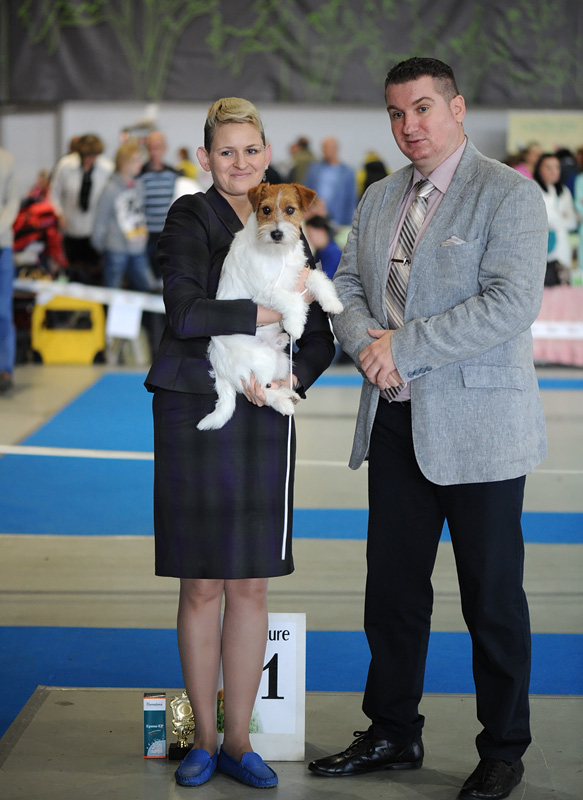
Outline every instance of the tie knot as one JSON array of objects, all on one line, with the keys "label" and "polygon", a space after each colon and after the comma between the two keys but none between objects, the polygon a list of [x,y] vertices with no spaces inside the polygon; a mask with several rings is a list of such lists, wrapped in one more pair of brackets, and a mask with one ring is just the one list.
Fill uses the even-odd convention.
[{"label": "tie knot", "polygon": [[416,196],[425,198],[428,197],[435,187],[433,185],[430,180],[426,179],[422,179],[415,186],[416,192]]}]

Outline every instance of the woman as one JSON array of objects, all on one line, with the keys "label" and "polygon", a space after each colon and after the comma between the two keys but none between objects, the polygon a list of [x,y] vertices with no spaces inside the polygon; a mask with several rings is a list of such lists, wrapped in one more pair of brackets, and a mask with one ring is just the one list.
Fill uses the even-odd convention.
[{"label": "woman", "polygon": [[556,155],[551,153],[543,153],[537,162],[534,172],[534,178],[541,188],[547,211],[549,226],[549,242],[547,258],[547,264],[558,262],[559,272],[566,276],[564,281],[559,273],[555,278],[551,277],[552,273],[552,267],[548,267],[545,279],[545,285],[561,282],[569,282],[568,277],[573,261],[573,251],[569,238],[569,232],[576,229],[577,221],[572,196],[568,188],[561,182],[560,162]]},{"label": "woman", "polygon": [[69,266],[69,274],[70,280],[99,285],[101,281],[101,264],[99,255],[92,245],[90,239],[93,230],[98,202],[113,171],[113,163],[103,155],[104,144],[98,136],[90,134],[74,138],[71,143],[71,152],[59,160],[51,177],[50,199],[56,212],[64,239],[64,247]]},{"label": "woman", "polygon": [[[249,723],[262,672],[267,634],[267,578],[292,572],[291,517],[295,447],[294,422],[264,405],[264,389],[251,379],[245,396],[239,395],[234,416],[222,429],[200,433],[195,425],[214,408],[216,397],[206,355],[210,336],[240,333],[254,335],[257,326],[281,320],[278,314],[247,300],[214,300],[221,268],[234,234],[243,227],[252,212],[246,191],[261,182],[271,155],[257,111],[250,102],[237,98],[223,98],[211,106],[205,123],[204,144],[196,153],[203,169],[211,174],[214,183],[206,193],[181,197],[171,207],[157,252],[163,271],[167,324],[146,384],[153,393],[155,464],[154,510],[156,542],[156,574],[179,577],[178,642],[185,684],[196,723],[194,746],[175,773],[179,784],[200,785],[211,777],[216,768],[253,787],[277,786],[277,775],[251,750]],[[317,304],[313,304],[294,361],[292,380],[301,395],[330,363],[334,354],[333,339],[327,319]],[[216,718],[219,662],[222,655],[224,686],[224,741],[218,760]],[[219,624],[222,599],[225,603],[222,632]],[[297,289],[302,292],[307,269]]]},{"label": "woman", "polygon": [[576,157],[579,173],[576,177],[574,187],[574,203],[579,225],[578,232],[578,253],[577,260],[580,276],[583,271],[583,146],[577,150]]},{"label": "woman", "polygon": [[533,179],[533,172],[539,159],[543,152],[542,147],[536,142],[531,142],[518,154],[519,162],[513,167],[519,172],[529,179]]},{"label": "woman", "polygon": [[142,166],[142,157],[139,145],[133,140],[129,140],[120,146],[115,156],[115,170],[101,196],[98,204],[92,238],[92,243],[96,250],[103,253],[104,286],[120,288],[126,278],[129,288],[141,291],[152,291],[155,286],[155,280],[150,268],[146,249],[148,236],[144,211],[143,190],[140,182],[136,180]]}]

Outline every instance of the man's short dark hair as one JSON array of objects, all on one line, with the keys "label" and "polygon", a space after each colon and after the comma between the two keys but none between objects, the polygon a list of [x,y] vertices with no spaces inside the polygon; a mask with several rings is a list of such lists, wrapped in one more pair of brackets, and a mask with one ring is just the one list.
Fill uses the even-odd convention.
[{"label": "man's short dark hair", "polygon": [[459,93],[457,87],[455,78],[452,68],[440,60],[429,58],[413,57],[397,64],[390,69],[385,80],[385,94],[389,85],[406,83],[427,76],[433,77],[436,81],[439,93],[449,102]]}]

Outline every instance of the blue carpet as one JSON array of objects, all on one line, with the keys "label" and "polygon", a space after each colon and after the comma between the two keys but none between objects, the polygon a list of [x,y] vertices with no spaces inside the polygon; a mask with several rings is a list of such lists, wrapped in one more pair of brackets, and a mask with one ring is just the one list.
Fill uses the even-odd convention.
[{"label": "blue carpet", "polygon": [[[316,539],[365,539],[367,530],[367,509],[295,509],[294,514],[294,537]],[[583,543],[583,513],[535,512],[524,512],[522,518],[524,541],[530,543],[578,544]],[[446,522],[442,536],[442,541],[452,541]]]},{"label": "blue carpet", "polygon": [[[179,687],[183,684],[174,630],[64,628],[48,627],[0,627],[0,680],[6,691],[0,710],[0,737],[4,733],[38,685],[82,687]],[[365,635],[360,632],[307,631],[307,668],[306,687],[308,691],[363,691],[369,657]],[[566,634],[534,634],[531,694],[583,695],[583,636]],[[469,634],[435,632],[431,634],[425,684],[425,692],[450,693],[473,693]]]},{"label": "blue carpet", "polygon": [[[23,441],[26,445],[149,452],[153,451],[153,441],[151,411],[151,394],[146,391],[143,385],[145,374],[109,374],[104,376],[56,415],[38,431]],[[317,381],[317,387],[360,387],[362,380],[358,374],[338,375],[324,373]],[[583,379],[542,379],[538,380],[541,389],[582,390]]]},{"label": "blue carpet", "polygon": [[0,524],[2,533],[54,534],[59,535],[153,535],[152,505],[153,485],[153,462],[51,457],[35,457],[14,455],[0,458]]},{"label": "blue carpet", "polygon": [[152,394],[148,393],[143,385],[145,375],[133,374],[107,374],[58,413],[35,433],[24,440],[21,444],[50,447],[153,452],[152,404]]},{"label": "blue carpet", "polygon": [[[2,533],[13,533],[68,535],[153,535],[152,508],[153,462],[133,461],[22,456],[17,455],[0,458],[1,516]],[[363,509],[296,509],[294,513],[294,537],[299,538],[326,539],[366,539],[367,511]],[[567,544],[583,543],[583,513],[526,512],[522,514],[525,542]],[[449,542],[449,532],[446,525],[442,539]]]},{"label": "blue carpet", "polygon": [[[152,508],[153,462],[13,455],[0,458],[0,480],[1,532],[15,534],[68,535],[153,535]],[[338,539],[366,539],[367,511],[363,509],[295,509],[294,514],[294,537],[299,538]],[[567,544],[583,543],[583,513],[526,512],[522,514],[525,542]],[[449,542],[449,533],[446,525],[442,539]]]}]

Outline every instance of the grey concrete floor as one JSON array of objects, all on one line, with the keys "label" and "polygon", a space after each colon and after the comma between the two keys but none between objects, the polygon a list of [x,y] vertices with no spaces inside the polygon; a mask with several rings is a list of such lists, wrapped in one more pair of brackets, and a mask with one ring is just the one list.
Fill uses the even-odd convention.
[{"label": "grey concrete floor", "polygon": [[[158,798],[182,797],[191,792],[208,799],[249,797],[252,790],[220,775],[199,790],[177,787],[172,777],[175,764],[141,759],[141,695],[138,689],[65,689],[40,687],[0,743],[0,799]],[[146,537],[83,537],[81,519],[79,537],[9,535],[0,529],[0,619],[2,625],[174,628],[178,581],[153,577],[153,541]],[[413,800],[451,800],[477,761],[472,739],[477,732],[473,697],[465,695],[427,695],[424,700],[426,761],[423,770],[397,775],[386,773],[342,780],[313,777],[300,762],[276,763],[281,783],[272,796],[313,800],[334,796],[345,798],[409,798]],[[296,505],[303,508],[366,508],[366,467],[355,473],[346,468],[358,402],[359,389],[315,387],[297,410],[298,446]],[[294,546],[296,570],[292,576],[270,581],[270,611],[306,612],[308,630],[361,630],[364,581],[364,541],[297,540]],[[583,799],[582,697],[543,697],[532,699],[534,742],[525,757],[526,777],[511,797],[529,800],[579,800]],[[549,457],[527,481],[525,511],[583,511],[583,395],[581,391],[542,391],[549,433]],[[580,545],[529,544],[526,548],[526,584],[534,632],[583,633],[582,593],[583,549]],[[15,393],[0,399],[0,445],[16,445],[111,368],[28,365],[17,368]],[[360,709],[361,695],[349,693],[308,693],[306,704],[306,760],[341,749],[350,742],[352,731],[368,726]],[[463,631],[451,545],[442,543],[436,564],[434,630]],[[540,377],[583,378],[583,370],[539,368]],[[332,372],[348,372],[350,368],[337,366]]]}]

